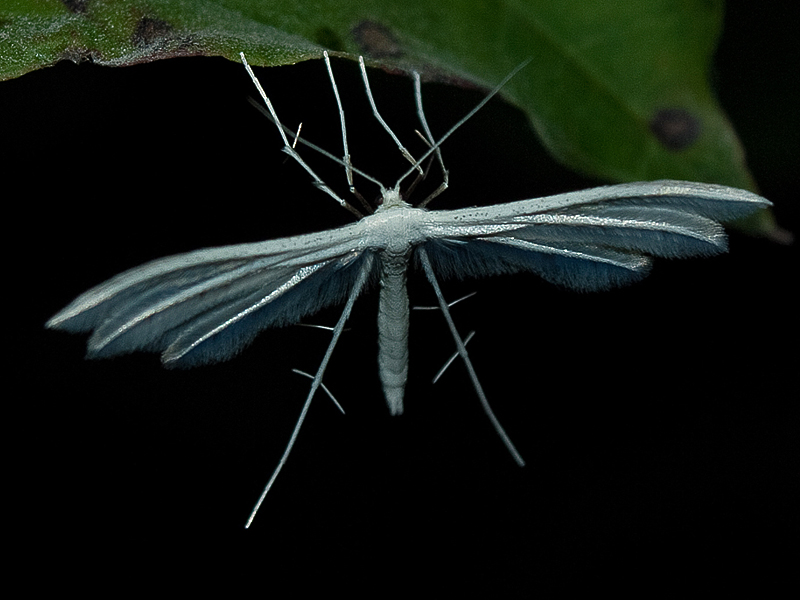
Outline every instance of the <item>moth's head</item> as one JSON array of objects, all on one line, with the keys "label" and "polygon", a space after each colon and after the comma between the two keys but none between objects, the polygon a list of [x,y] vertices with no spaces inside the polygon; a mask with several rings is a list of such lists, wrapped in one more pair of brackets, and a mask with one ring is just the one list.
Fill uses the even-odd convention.
[{"label": "moth's head", "polygon": [[403,199],[399,189],[399,184],[394,187],[385,189],[382,191],[380,199],[378,201],[378,206],[377,211],[384,211],[388,209],[411,206]]}]

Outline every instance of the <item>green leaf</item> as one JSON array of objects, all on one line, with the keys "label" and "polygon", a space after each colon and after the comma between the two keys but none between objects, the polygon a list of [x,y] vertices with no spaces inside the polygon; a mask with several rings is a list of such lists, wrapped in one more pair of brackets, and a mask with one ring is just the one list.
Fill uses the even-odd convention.
[{"label": "green leaf", "polygon": [[[635,0],[611,3],[588,0],[403,1],[367,0],[215,0],[67,0],[45,3],[34,0],[6,0],[0,12],[0,78],[11,78],[65,59],[115,66],[129,65],[177,56],[220,55],[235,61],[242,50],[253,65],[280,65],[320,57],[324,48],[354,57],[362,53],[384,67],[420,70],[427,79],[492,86],[526,58],[532,61],[503,88],[504,96],[525,110],[533,126],[553,156],[580,172],[615,181],[669,178],[714,182],[755,190],[755,184],[744,163],[744,153],[734,131],[711,92],[708,71],[721,28],[723,9],[722,0]],[[776,227],[766,211],[745,225],[753,232],[768,233]]]}]

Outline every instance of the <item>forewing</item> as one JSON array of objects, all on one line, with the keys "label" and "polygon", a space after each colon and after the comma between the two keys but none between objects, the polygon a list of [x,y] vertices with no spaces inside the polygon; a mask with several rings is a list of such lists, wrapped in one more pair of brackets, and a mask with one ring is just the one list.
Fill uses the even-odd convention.
[{"label": "forewing", "polygon": [[726,235],[719,221],[735,219],[770,205],[768,201],[747,191],[724,186],[667,180],[605,186],[582,191],[479,208],[431,212],[425,246],[437,269],[445,274],[463,276],[529,270],[552,282],[580,290],[604,289],[639,279],[648,272],[652,256],[674,257],[714,254],[726,250]]},{"label": "forewing", "polygon": [[88,357],[105,357],[141,350],[161,352],[163,362],[170,366],[190,366],[230,359],[266,327],[289,324],[343,299],[355,279],[366,252],[359,249],[359,226],[355,224],[334,230],[257,243],[205,249],[160,259],[122,273],[85,293],[48,321],[47,326],[74,332],[92,331],[88,344]]}]

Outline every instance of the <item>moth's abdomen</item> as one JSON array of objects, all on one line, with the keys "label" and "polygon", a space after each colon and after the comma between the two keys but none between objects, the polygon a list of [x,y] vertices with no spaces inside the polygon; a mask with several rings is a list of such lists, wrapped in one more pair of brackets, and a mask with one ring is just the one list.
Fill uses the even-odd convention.
[{"label": "moth's abdomen", "polygon": [[407,379],[408,361],[409,303],[406,284],[406,275],[408,263],[408,255],[396,255],[385,251],[381,256],[382,260],[378,317],[378,352],[379,374],[391,415],[402,415],[404,390]]}]

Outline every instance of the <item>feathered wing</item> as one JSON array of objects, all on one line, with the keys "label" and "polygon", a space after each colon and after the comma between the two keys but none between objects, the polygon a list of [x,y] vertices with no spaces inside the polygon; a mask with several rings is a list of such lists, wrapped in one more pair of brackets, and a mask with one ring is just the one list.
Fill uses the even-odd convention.
[{"label": "feathered wing", "polygon": [[343,301],[357,277],[369,250],[359,250],[360,226],[355,224],[334,230],[256,243],[205,249],[156,260],[118,275],[83,294],[48,321],[47,327],[76,332],[92,331],[88,344],[88,357],[105,357],[141,350],[161,352],[164,365],[185,367],[230,359],[265,328],[292,323],[329,305]]},{"label": "feathered wing", "polygon": [[745,190],[710,184],[665,180],[606,186],[570,193],[491,206],[428,213],[424,246],[437,272],[460,277],[519,271],[534,271],[548,281],[579,290],[599,290],[635,281],[648,273],[652,256],[677,257],[714,254],[726,250],[726,235],[719,222],[740,218],[758,209],[770,206],[769,201]]}]

